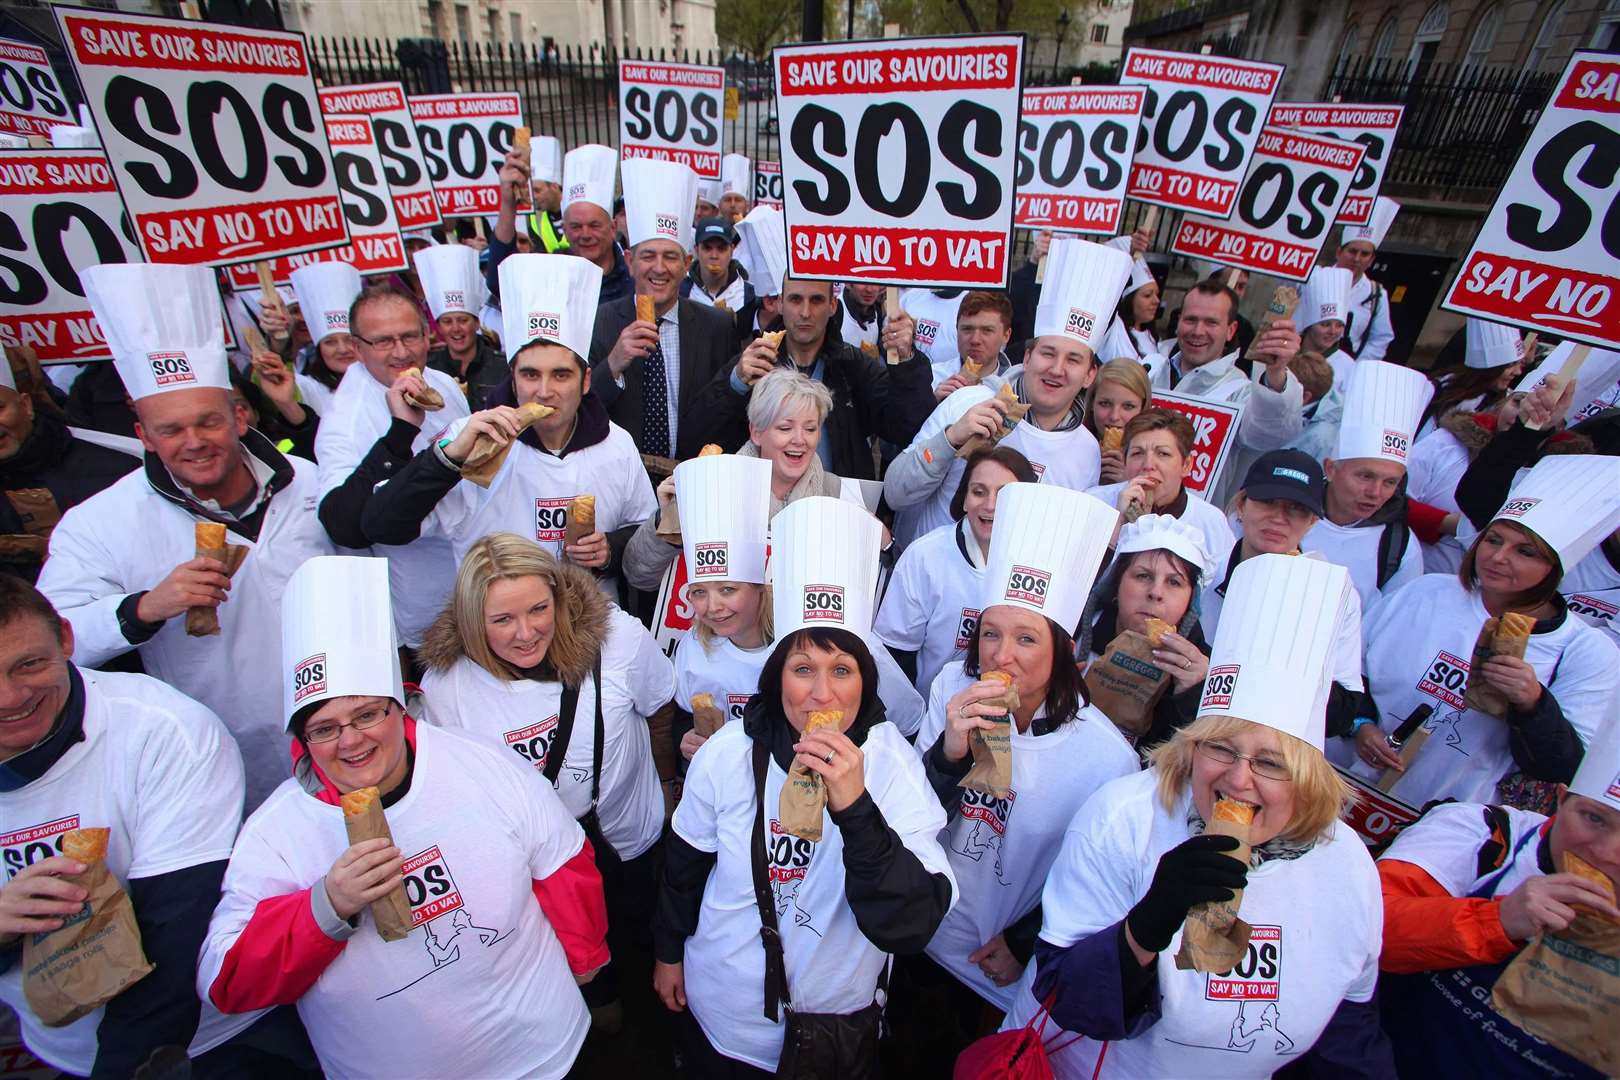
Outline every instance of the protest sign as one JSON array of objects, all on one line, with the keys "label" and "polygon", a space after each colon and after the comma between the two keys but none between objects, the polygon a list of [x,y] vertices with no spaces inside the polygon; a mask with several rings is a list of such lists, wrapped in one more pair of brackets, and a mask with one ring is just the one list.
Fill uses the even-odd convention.
[{"label": "protest sign", "polygon": [[[341,261],[351,263],[362,275],[383,274],[409,269],[396,213],[396,205],[384,176],[384,165],[369,117],[327,114],[324,118],[351,235],[350,246],[270,260],[272,280],[277,284],[290,284],[292,271],[300,266],[323,261]],[[229,268],[230,285],[237,290],[256,288],[261,284],[255,264],[240,264]]]},{"label": "protest sign", "polygon": [[1415,821],[1422,813],[1419,809],[1383,791],[1347,770],[1334,766],[1339,775],[1357,793],[1358,799],[1344,817],[1345,822],[1370,846],[1386,845],[1395,839],[1401,829]]},{"label": "protest sign", "polygon": [[0,154],[0,232],[21,240],[0,256],[0,340],[6,347],[29,346],[43,363],[109,358],[110,354],[79,282],[78,270],[100,263],[142,262],[140,250],[123,209],[108,161],[99,150],[16,150]]},{"label": "protest sign", "polygon": [[1224,218],[1231,215],[1246,168],[1285,67],[1280,64],[1134,48],[1128,51],[1119,81],[1126,85],[1140,84],[1148,87],[1126,195],[1148,203]]},{"label": "protest sign", "polygon": [[1024,91],[1018,141],[1015,224],[1021,227],[1114,235],[1118,231],[1135,137],[1147,89],[1136,86],[1039,88]]},{"label": "protest sign", "polygon": [[1403,105],[1371,105],[1316,103],[1275,103],[1270,110],[1268,126],[1292,128],[1362,144],[1366,152],[1337,218],[1337,223],[1343,225],[1366,225],[1371,219],[1372,211],[1404,112]]},{"label": "protest sign", "polygon": [[1217,489],[1235,441],[1243,409],[1242,404],[1210,402],[1165,391],[1156,391],[1151,402],[1155,407],[1171,409],[1186,415],[1193,425],[1194,441],[1188,472],[1183,481],[1183,488],[1205,496]]},{"label": "protest sign", "polygon": [[75,124],[75,119],[67,97],[58,85],[47,54],[38,46],[0,38],[0,132],[24,136],[49,134],[50,127],[57,124]]},{"label": "protest sign", "polygon": [[382,158],[385,177],[393,199],[400,229],[407,230],[430,227],[440,223],[441,218],[403,86],[396,82],[322,88],[320,100],[323,111],[330,115],[362,115],[370,117],[378,151]]},{"label": "protest sign", "polygon": [[660,583],[655,608],[655,621],[652,629],[655,640],[666,656],[672,656],[679,642],[692,627],[696,614],[687,596],[688,578],[684,552],[668,567]]},{"label": "protest sign", "polygon": [[1182,219],[1171,246],[1174,253],[1298,281],[1307,280],[1365,153],[1363,145],[1294,130],[1268,127],[1262,131],[1230,220],[1190,215]]},{"label": "protest sign", "polygon": [[619,62],[620,122],[620,159],[647,158],[674,161],[692,168],[701,179],[720,179],[721,129],[725,76],[723,68],[625,59]]},{"label": "protest sign", "polygon": [[1452,311],[1510,323],[1610,349],[1620,348],[1620,221],[1620,56],[1578,51],[1569,60],[1547,104],[1441,305]]},{"label": "protest sign", "polygon": [[780,162],[772,161],[758,161],[755,166],[754,181],[754,205],[774,206],[779,209],[783,206],[783,182]]},{"label": "protest sign", "polygon": [[441,216],[458,216],[496,213],[500,203],[499,171],[512,147],[516,129],[523,125],[519,96],[512,93],[466,93],[410,97],[408,103]]},{"label": "protest sign", "polygon": [[73,8],[56,8],[54,12],[122,197],[148,261],[216,265],[271,258],[341,245],[349,238],[303,35]]},{"label": "protest sign", "polygon": [[790,277],[825,280],[856,280],[899,286],[1005,288],[1009,272],[1008,241],[1012,224],[1023,36],[1004,34],[780,46],[774,52]]}]

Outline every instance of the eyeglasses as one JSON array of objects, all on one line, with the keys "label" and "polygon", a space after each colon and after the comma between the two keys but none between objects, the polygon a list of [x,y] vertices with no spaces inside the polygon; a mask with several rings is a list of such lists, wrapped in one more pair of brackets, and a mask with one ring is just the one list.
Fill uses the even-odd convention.
[{"label": "eyeglasses", "polygon": [[372,706],[345,723],[333,721],[322,721],[306,728],[304,735],[305,742],[311,744],[330,742],[339,738],[344,728],[351,728],[357,732],[372,729],[384,721],[389,713],[389,708],[385,706]]},{"label": "eyeglasses", "polygon": [[424,331],[418,330],[395,335],[391,335],[374,338],[366,338],[356,334],[351,335],[354,339],[383,352],[391,352],[398,346],[402,345],[411,350],[425,342],[427,335]]},{"label": "eyeglasses", "polygon": [[1205,741],[1201,741],[1196,744],[1196,749],[1207,758],[1223,765],[1231,765],[1240,760],[1247,761],[1252,772],[1258,777],[1281,782],[1290,782],[1293,778],[1287,767],[1275,758],[1245,755],[1225,743]]}]

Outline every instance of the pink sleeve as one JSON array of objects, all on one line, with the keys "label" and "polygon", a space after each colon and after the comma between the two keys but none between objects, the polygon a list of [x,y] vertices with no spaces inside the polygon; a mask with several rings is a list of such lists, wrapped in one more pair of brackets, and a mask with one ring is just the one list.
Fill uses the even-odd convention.
[{"label": "pink sleeve", "polygon": [[240,1013],[298,1001],[344,948],[346,942],[335,940],[320,929],[311,907],[309,888],[297,892],[262,900],[225,956],[219,973],[209,988],[209,999],[223,1013]]},{"label": "pink sleeve", "polygon": [[601,876],[594,861],[594,854],[590,841],[586,838],[578,852],[545,878],[532,880],[533,892],[564,949],[571,971],[577,975],[593,971],[607,962],[610,956],[606,941],[607,917]]}]

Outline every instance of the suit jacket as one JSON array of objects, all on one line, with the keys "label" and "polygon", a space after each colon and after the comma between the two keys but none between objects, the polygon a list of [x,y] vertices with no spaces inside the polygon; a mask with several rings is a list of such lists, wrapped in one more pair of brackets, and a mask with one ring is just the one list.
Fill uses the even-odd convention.
[{"label": "suit jacket", "polygon": [[[676,307],[680,339],[678,421],[675,452],[677,460],[695,456],[703,444],[699,426],[691,421],[691,413],[702,389],[730,362],[733,330],[731,317],[726,312],[681,298]],[[635,319],[635,299],[633,295],[602,304],[598,310],[589,354],[593,392],[601,399],[613,421],[630,433],[640,450],[642,435],[642,360],[635,361],[623,372],[624,387],[616,385],[606,360],[625,327]]]}]

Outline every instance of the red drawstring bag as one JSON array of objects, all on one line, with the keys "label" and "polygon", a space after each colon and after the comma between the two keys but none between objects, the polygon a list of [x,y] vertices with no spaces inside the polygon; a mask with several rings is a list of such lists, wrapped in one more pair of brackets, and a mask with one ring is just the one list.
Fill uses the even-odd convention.
[{"label": "red drawstring bag", "polygon": [[1049,1058],[1084,1037],[1077,1035],[1050,1049],[1043,1044],[1043,1034],[1056,996],[1055,991],[1045,1002],[1034,1017],[1020,1029],[998,1032],[973,1042],[958,1057],[953,1072],[953,1080],[1054,1080]]}]

